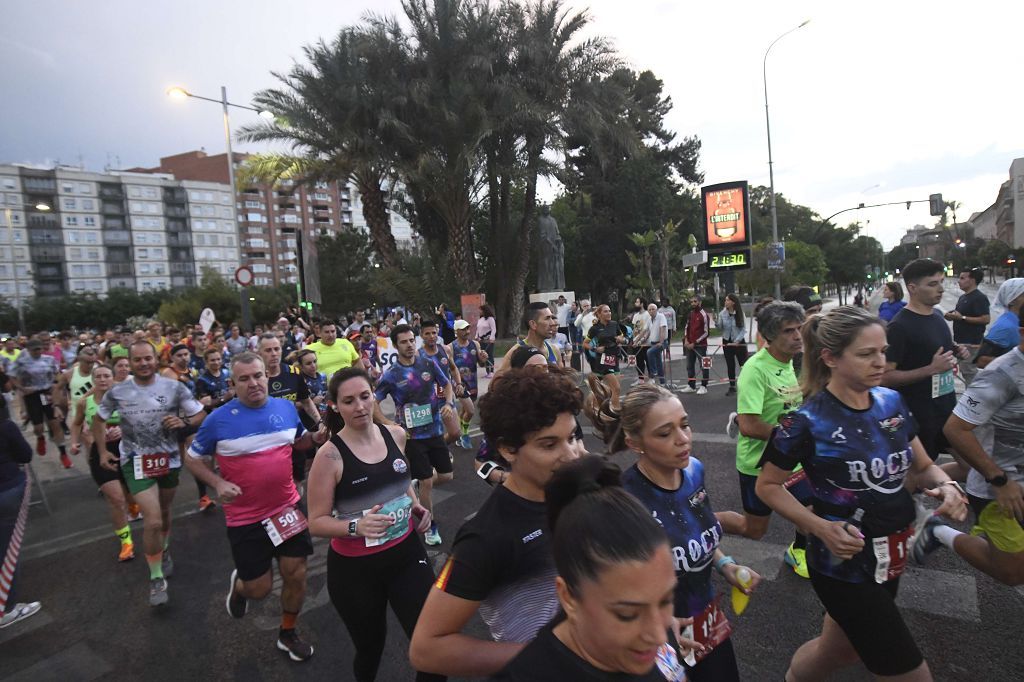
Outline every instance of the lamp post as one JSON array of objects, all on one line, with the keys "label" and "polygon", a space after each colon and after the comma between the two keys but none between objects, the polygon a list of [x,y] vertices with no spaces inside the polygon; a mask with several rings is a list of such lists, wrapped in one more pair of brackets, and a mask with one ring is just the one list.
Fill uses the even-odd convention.
[{"label": "lamp post", "polygon": [[[8,232],[8,239],[10,250],[10,263],[12,270],[12,277],[14,285],[14,293],[15,305],[17,312],[19,329],[17,331],[19,334],[26,329],[20,292],[20,287],[16,268],[17,264],[14,251],[15,245],[14,236],[13,215],[10,203],[5,203],[4,211]],[[22,207],[32,207],[40,211],[48,211],[52,208],[43,202],[33,204],[22,204]]]},{"label": "lamp post", "polygon": [[[807,25],[811,19],[808,19],[777,37],[768,47],[763,58],[763,84],[764,88],[766,123],[769,163],[770,185],[770,208],[772,220],[772,236],[773,242],[779,242],[776,200],[774,186],[773,163],[771,144],[770,125],[766,71],[767,56],[774,45],[787,35]],[[774,292],[777,299],[781,298],[781,274],[778,270],[774,272]]]}]

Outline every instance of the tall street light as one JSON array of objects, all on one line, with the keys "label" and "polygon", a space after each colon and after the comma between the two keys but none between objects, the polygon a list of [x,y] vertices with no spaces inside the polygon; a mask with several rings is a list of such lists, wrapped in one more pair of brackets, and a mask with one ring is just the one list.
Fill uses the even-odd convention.
[{"label": "tall street light", "polygon": [[[232,205],[235,205],[238,200],[238,194],[236,185],[229,116],[229,106],[256,112],[260,117],[273,120],[273,113],[244,105],[235,104],[228,101],[225,86],[221,86],[221,99],[219,100],[194,94],[179,86],[169,88],[166,92],[172,99],[180,99],[191,98],[221,104],[223,111],[223,117]],[[241,303],[243,318],[243,323],[247,328],[251,328],[248,297],[243,289],[241,296]],[[240,255],[242,248],[242,237],[239,227],[236,214],[235,227],[239,245]]]},{"label": "tall street light", "polygon": [[[16,267],[14,231],[12,208],[10,203],[5,203],[4,210],[8,232],[8,238],[10,250],[10,263],[12,270],[12,277],[14,284],[14,291],[15,305],[17,312],[19,329],[17,331],[19,334],[26,329],[20,292],[20,285],[18,279]],[[52,209],[47,203],[40,202],[35,204],[25,203],[22,204],[21,208],[31,207],[44,212]]]},{"label": "tall street light", "polygon": [[[771,145],[770,125],[766,71],[766,63],[769,52],[781,39],[809,23],[809,19],[777,37],[768,47],[763,58],[763,77],[768,148],[769,160],[770,188],[771,197],[770,206],[772,221],[772,236],[773,242],[779,242],[776,200],[774,186],[773,163]],[[774,280],[775,298],[781,298],[781,275],[780,271],[775,271]]]}]

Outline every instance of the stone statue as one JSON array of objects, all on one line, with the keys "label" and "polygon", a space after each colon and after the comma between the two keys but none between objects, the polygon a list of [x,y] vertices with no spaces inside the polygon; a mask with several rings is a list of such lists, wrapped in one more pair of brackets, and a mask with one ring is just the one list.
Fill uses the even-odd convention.
[{"label": "stone statue", "polygon": [[559,233],[556,220],[550,215],[550,207],[546,205],[541,208],[541,214],[538,220],[540,239],[538,246],[538,265],[537,270],[538,292],[562,291],[565,287],[564,266],[564,245]]}]

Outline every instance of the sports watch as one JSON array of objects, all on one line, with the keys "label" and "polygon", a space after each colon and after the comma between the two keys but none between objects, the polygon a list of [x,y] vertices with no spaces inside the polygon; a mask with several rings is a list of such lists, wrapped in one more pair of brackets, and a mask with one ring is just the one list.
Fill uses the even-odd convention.
[{"label": "sports watch", "polygon": [[351,520],[348,525],[348,532],[349,536],[357,536],[357,520]]},{"label": "sports watch", "polygon": [[1007,484],[1008,480],[1007,474],[1004,472],[1000,472],[1000,474],[991,478],[987,478],[986,481],[989,485],[996,487],[1001,487]]}]

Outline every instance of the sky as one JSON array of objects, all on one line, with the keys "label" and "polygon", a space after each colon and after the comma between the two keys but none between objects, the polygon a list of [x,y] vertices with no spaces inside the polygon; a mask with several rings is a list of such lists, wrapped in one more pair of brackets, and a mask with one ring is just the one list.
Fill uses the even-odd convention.
[{"label": "sky", "polygon": [[[587,34],[609,38],[628,67],[655,72],[674,104],[667,126],[681,136],[697,136],[702,140],[701,167],[707,184],[733,180],[768,185],[768,164],[762,60],[772,40],[810,18],[810,23],[782,38],[769,53],[766,71],[776,191],[826,216],[851,206],[925,199],[936,191],[963,204],[956,216],[961,221],[992,204],[1014,158],[1024,157],[1024,87],[1020,86],[1019,30],[1024,24],[1024,2],[980,0],[971,3],[915,0],[848,3],[789,0],[712,3],[681,0],[568,0],[566,7],[590,12]],[[38,0],[7,4],[0,30],[1,162],[82,164],[89,169],[158,165],[160,157],[204,147],[211,155],[225,151],[220,109],[214,103],[167,98],[166,89],[177,84],[198,95],[219,99],[222,84],[232,102],[248,104],[256,91],[277,85],[271,71],[286,72],[307,45],[359,21],[365,13],[398,14],[400,0],[298,0],[289,3],[260,0],[178,0],[171,2]],[[835,220],[843,224],[859,220],[867,233],[891,248],[913,224],[933,225],[926,204],[852,211]],[[256,121],[254,112],[232,110],[233,127]],[[257,146],[235,142],[235,151],[258,151]],[[541,198],[551,199],[558,187],[548,187]]]}]

